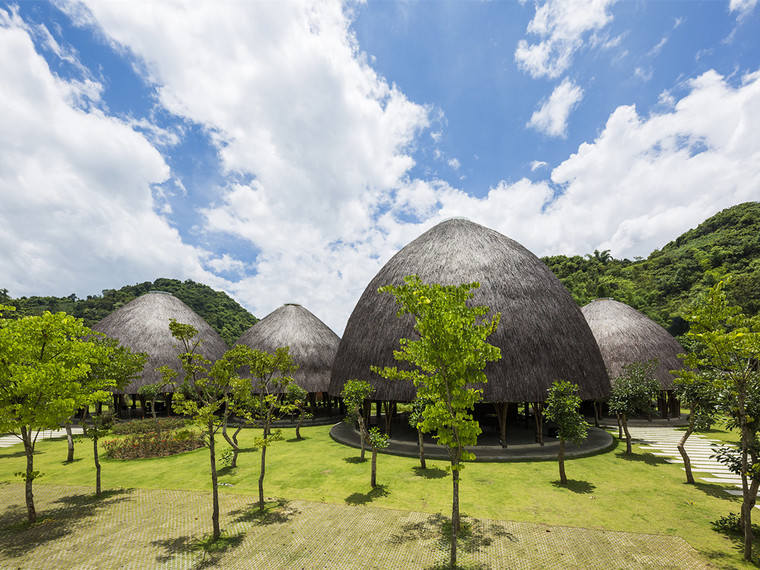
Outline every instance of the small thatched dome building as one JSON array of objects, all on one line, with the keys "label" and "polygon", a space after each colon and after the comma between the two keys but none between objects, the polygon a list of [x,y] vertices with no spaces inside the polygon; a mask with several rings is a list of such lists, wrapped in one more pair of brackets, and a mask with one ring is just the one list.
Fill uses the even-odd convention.
[{"label": "small thatched dome building", "polygon": [[298,368],[291,376],[300,387],[311,393],[328,392],[331,367],[341,339],[316,316],[299,304],[286,304],[263,318],[245,332],[236,343],[271,353],[281,347],[289,347],[289,352]]},{"label": "small thatched dome building", "polygon": [[595,337],[610,377],[614,378],[622,374],[624,365],[656,359],[659,363],[654,375],[659,381],[663,390],[670,390],[674,378],[670,371],[682,369],[684,365],[677,355],[685,352],[681,344],[661,326],[629,305],[610,299],[598,299],[584,306],[581,310]]},{"label": "small thatched dome building", "polygon": [[181,323],[193,325],[199,332],[198,336],[202,341],[197,352],[213,361],[221,358],[228,348],[221,336],[204,320],[181,300],[168,293],[155,291],[142,295],[113,312],[90,328],[119,341],[120,345],[128,347],[134,352],[143,352],[149,355],[141,377],[134,380],[123,392],[132,395],[137,394],[140,386],[155,383],[161,380],[161,374],[155,370],[164,364],[182,373],[181,363],[177,357],[182,350],[180,342],[174,339],[169,328],[169,323],[172,318]]},{"label": "small thatched dome building", "polygon": [[591,331],[569,292],[543,262],[518,243],[495,231],[464,219],[449,219],[437,225],[407,245],[388,261],[366,288],[349,319],[333,365],[330,393],[337,396],[348,379],[356,378],[368,381],[376,388],[375,398],[379,400],[411,401],[416,389],[408,382],[389,382],[369,370],[371,365],[390,366],[398,365],[393,356],[401,338],[414,338],[414,321],[411,316],[397,317],[398,308],[392,295],[377,293],[380,286],[402,284],[404,276],[416,273],[423,282],[455,285],[477,281],[482,286],[474,292],[474,303],[501,313],[501,323],[488,341],[501,349],[501,360],[489,363],[485,370],[488,381],[482,388],[485,402],[543,402],[552,383],[558,379],[568,380],[580,385],[580,396],[585,399],[604,398],[609,392],[609,383],[603,361]]}]

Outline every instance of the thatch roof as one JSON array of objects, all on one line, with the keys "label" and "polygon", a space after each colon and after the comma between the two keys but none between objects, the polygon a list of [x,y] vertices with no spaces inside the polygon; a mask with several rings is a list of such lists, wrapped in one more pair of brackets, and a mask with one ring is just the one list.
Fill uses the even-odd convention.
[{"label": "thatch roof", "polygon": [[134,352],[146,352],[149,358],[143,370],[141,378],[134,380],[123,392],[129,394],[136,394],[140,386],[155,383],[161,380],[161,375],[154,369],[166,364],[182,374],[182,368],[177,356],[181,351],[181,343],[172,337],[169,327],[170,319],[174,318],[178,322],[191,325],[199,331],[198,338],[203,339],[198,352],[213,361],[220,358],[228,348],[225,342],[211,326],[181,300],[168,293],[160,292],[150,292],[135,299],[113,312],[90,328],[119,341],[120,345],[128,347]]},{"label": "thatch roof", "polygon": [[286,304],[259,321],[245,332],[236,343],[246,345],[252,348],[272,353],[278,348],[287,346],[294,361],[300,368],[290,375],[298,385],[309,392],[320,392],[327,391],[329,387],[331,368],[340,339],[332,330],[308,310],[298,304]]},{"label": "thatch roof", "polygon": [[674,379],[670,371],[684,368],[683,361],[676,356],[685,352],[680,343],[658,324],[635,309],[623,303],[610,299],[598,299],[584,306],[581,310],[594,335],[611,378],[622,375],[624,365],[636,362],[643,362],[653,359],[659,360],[655,375],[663,389],[669,389]]},{"label": "thatch roof", "polygon": [[546,265],[521,245],[497,232],[464,219],[450,219],[439,224],[411,242],[388,261],[366,288],[349,319],[333,366],[330,393],[337,396],[348,379],[363,379],[376,386],[376,399],[407,401],[413,398],[415,390],[411,383],[386,381],[370,370],[370,365],[394,366],[393,349],[399,349],[399,338],[416,338],[413,318],[407,315],[399,320],[393,295],[377,293],[380,286],[402,284],[404,275],[417,274],[423,282],[454,285],[476,281],[482,286],[475,291],[473,302],[502,314],[500,325],[488,341],[501,349],[501,361],[489,363],[485,370],[488,381],[483,387],[484,400],[494,402],[544,401],[549,387],[557,379],[568,380],[580,385],[580,395],[585,399],[604,397],[609,393],[609,383],[602,359],[592,334],[572,296]]}]

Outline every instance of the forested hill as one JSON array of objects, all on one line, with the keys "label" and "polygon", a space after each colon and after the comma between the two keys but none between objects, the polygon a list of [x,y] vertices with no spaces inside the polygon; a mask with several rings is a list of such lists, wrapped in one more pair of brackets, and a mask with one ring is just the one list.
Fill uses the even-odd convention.
[{"label": "forested hill", "polygon": [[42,314],[46,310],[53,312],[62,311],[82,319],[87,326],[93,325],[110,313],[143,294],[157,290],[171,293],[189,306],[213,327],[230,346],[249,328],[259,320],[223,292],[216,291],[206,285],[189,280],[181,281],[174,279],[160,278],[155,281],[125,286],[117,290],[113,289],[103,290],[102,295],[89,296],[85,299],[79,299],[73,294],[67,297],[22,297],[14,300],[7,296],[7,290],[0,289],[0,303],[16,306],[18,316]]},{"label": "forested hill", "polygon": [[685,324],[678,317],[684,306],[713,284],[730,277],[726,290],[732,302],[740,306],[748,316],[758,314],[760,310],[760,202],[747,202],[720,212],[643,259],[632,260],[611,258],[608,251],[595,251],[593,255],[567,257],[563,255],[541,258],[572,293],[577,303],[582,306],[596,298],[609,297],[628,304],[646,314],[677,335],[683,332]]}]

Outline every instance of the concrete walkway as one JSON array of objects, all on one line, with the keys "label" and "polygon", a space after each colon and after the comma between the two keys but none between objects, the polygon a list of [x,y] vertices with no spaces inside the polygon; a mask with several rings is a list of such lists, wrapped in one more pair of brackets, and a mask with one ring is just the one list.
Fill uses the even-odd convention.
[{"label": "concrete walkway", "polygon": [[[58,430],[41,430],[38,437],[38,441],[42,439],[48,439],[60,437],[66,437],[66,429],[60,429]],[[2,435],[0,438],[0,447],[8,447],[22,443],[20,438],[14,435]],[[83,431],[81,426],[75,425],[71,427],[73,435],[81,435]]]},{"label": "concrete walkway", "polygon": [[[686,442],[685,449],[690,459],[692,471],[695,477],[705,482],[730,486],[731,488],[725,490],[728,494],[741,496],[741,477],[729,471],[727,467],[711,457],[714,453],[711,446],[719,441],[706,438],[699,434],[693,433]],[[683,460],[677,448],[678,444],[684,433],[668,427],[628,427],[634,442],[641,444],[641,449],[664,458],[670,463],[683,464]]]}]

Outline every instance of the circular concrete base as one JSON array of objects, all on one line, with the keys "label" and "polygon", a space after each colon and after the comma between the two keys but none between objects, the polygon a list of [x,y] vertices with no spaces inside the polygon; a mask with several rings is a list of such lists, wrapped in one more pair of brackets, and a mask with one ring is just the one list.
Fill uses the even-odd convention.
[{"label": "circular concrete base", "polygon": [[[544,445],[523,441],[503,447],[496,445],[479,445],[469,448],[476,456],[475,461],[491,462],[516,461],[556,460],[559,449],[559,439],[544,436]],[[566,443],[565,458],[571,458],[585,456],[605,451],[612,448],[615,443],[611,434],[599,428],[590,427],[586,441],[579,446]],[[381,453],[410,457],[420,457],[416,438],[390,438],[388,447]],[[338,443],[357,448],[361,447],[359,432],[351,425],[342,422],[334,425],[330,432],[331,437]],[[447,447],[426,442],[424,449],[426,459],[449,459]]]}]

